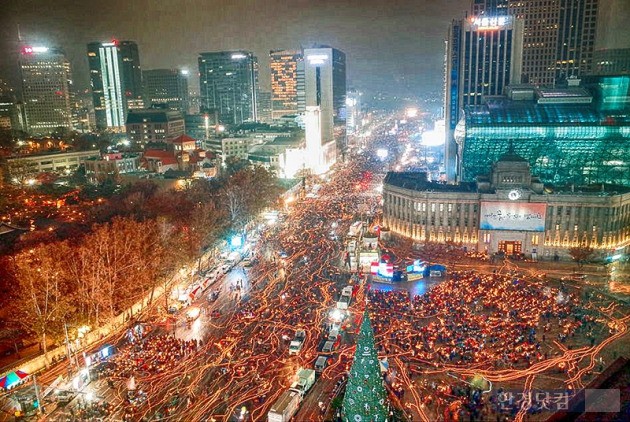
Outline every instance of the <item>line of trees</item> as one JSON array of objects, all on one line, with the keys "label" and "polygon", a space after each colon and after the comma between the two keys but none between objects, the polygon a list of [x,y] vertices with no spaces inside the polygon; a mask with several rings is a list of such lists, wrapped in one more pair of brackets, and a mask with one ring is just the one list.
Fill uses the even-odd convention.
[{"label": "line of trees", "polygon": [[50,237],[11,256],[8,261],[14,285],[11,291],[11,301],[5,303],[11,310],[11,325],[37,337],[45,354],[48,341],[60,343],[64,334],[64,324],[96,327],[125,311],[144,296],[153,297],[154,289],[185,264],[193,262],[206,248],[227,232],[241,229],[250,217],[276,202],[281,190],[274,175],[263,168],[247,166],[214,181],[192,180],[185,190],[161,192],[152,182],[142,182],[126,187],[103,204],[91,210],[93,224],[87,232],[61,239]]}]

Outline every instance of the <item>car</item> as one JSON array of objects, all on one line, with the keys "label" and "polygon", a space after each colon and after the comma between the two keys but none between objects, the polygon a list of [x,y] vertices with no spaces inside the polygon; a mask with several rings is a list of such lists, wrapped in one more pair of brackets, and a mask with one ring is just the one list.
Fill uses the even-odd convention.
[{"label": "car", "polygon": [[250,267],[252,266],[252,262],[251,259],[247,258],[246,257],[243,261],[243,267]]},{"label": "car", "polygon": [[71,391],[67,391],[63,390],[61,391],[57,391],[56,396],[58,403],[63,406],[64,405],[68,404],[75,396]]},{"label": "car", "polygon": [[221,271],[223,274],[227,274],[231,269],[233,267],[229,264],[225,264],[221,266]]}]

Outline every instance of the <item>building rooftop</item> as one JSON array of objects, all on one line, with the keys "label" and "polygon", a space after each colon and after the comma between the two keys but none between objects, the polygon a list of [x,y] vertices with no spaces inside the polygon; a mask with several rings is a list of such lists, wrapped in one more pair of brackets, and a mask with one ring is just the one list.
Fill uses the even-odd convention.
[{"label": "building rooftop", "polygon": [[188,143],[193,142],[191,143],[196,143],[196,140],[193,138],[184,134],[177,137],[173,139],[168,141],[169,143],[174,144],[179,144]]},{"label": "building rooftop", "polygon": [[184,118],[180,112],[163,109],[142,109],[140,110],[129,110],[127,118],[126,124],[157,123],[166,123],[173,120],[182,119]]},{"label": "building rooftop", "polygon": [[266,143],[270,145],[283,146],[291,146],[298,145],[303,142],[304,142],[305,138],[303,133],[296,133],[289,136],[281,136],[277,137],[271,141]]},{"label": "building rooftop", "polygon": [[175,156],[171,152],[167,151],[159,150],[145,150],[143,157],[145,159],[159,159],[163,165],[177,164],[177,160]]},{"label": "building rooftop", "polygon": [[536,88],[536,93],[539,99],[549,99],[551,98],[558,99],[562,98],[567,99],[572,99],[581,98],[592,99],[592,95],[589,91],[584,88],[578,86],[578,87],[545,88]]},{"label": "building rooftop", "polygon": [[390,185],[406,189],[421,191],[449,192],[472,193],[477,191],[476,184],[474,183],[461,183],[456,185],[439,183],[430,181],[427,178],[427,173],[423,172],[388,172],[384,180],[384,185]]},{"label": "building rooftop", "polygon": [[[466,182],[458,184],[444,184],[427,180],[427,173],[423,172],[388,172],[384,180],[384,184],[393,186],[422,192],[459,193],[493,193],[494,189],[486,190],[482,192],[478,191],[476,182]],[[593,185],[578,186],[572,185],[554,186],[546,185],[543,194],[598,196],[609,196],[630,193],[630,186],[615,185],[609,184],[591,184]]]},{"label": "building rooftop", "polygon": [[543,123],[547,125],[581,125],[585,123],[608,126],[625,125],[630,124],[630,108],[616,112],[612,117],[610,112],[599,110],[592,104],[541,104],[534,101],[514,101],[504,97],[488,97],[485,104],[476,106],[466,106],[465,117],[467,126],[500,125],[512,125],[519,124],[528,125],[536,123]]}]

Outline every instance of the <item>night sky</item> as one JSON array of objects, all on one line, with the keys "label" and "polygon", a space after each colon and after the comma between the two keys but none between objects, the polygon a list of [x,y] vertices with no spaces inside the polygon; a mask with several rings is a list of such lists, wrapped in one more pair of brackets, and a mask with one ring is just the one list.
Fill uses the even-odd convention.
[{"label": "night sky", "polygon": [[[0,0],[0,76],[16,88],[19,82],[17,70],[17,26],[19,22],[23,40],[27,43],[60,46],[65,49],[71,61],[76,86],[83,89],[89,86],[86,53],[86,44],[91,41],[134,40],[139,44],[142,69],[178,67],[197,72],[197,56],[198,52],[228,49],[243,49],[255,51],[261,65],[261,87],[269,89],[268,54],[269,49],[297,48],[315,43],[326,44],[339,48],[347,54],[349,84],[371,93],[382,89],[397,94],[405,93],[413,95],[438,94],[442,90],[444,42],[449,22],[454,18],[460,18],[469,7],[470,0],[147,0]],[[598,47],[630,47],[630,0],[600,0],[602,17],[599,27]],[[193,75],[192,86],[198,86],[198,79]]]}]

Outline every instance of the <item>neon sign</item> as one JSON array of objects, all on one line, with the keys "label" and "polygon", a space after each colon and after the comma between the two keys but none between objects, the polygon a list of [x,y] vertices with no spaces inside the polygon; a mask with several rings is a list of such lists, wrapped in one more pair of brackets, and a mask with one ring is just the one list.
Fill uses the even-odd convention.
[{"label": "neon sign", "polygon": [[471,21],[472,25],[476,26],[476,30],[489,30],[498,29],[504,26],[509,23],[509,17],[505,16],[498,16],[496,17],[480,17],[472,18]]},{"label": "neon sign", "polygon": [[44,53],[49,51],[49,48],[47,47],[38,47],[28,46],[23,48],[23,53],[26,54],[40,53]]}]

